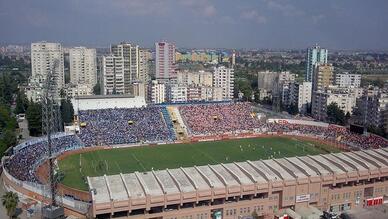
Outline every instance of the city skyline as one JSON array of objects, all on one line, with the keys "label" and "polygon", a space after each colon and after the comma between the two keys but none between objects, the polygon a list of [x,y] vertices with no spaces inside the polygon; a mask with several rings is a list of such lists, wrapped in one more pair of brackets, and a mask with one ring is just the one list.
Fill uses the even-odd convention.
[{"label": "city skyline", "polygon": [[176,43],[177,47],[196,48],[245,48],[302,49],[317,43],[328,49],[367,50],[388,50],[388,30],[383,26],[388,20],[385,10],[388,6],[388,2],[377,0],[373,4],[363,1],[329,1],[321,2],[278,0],[245,1],[238,4],[232,1],[183,0],[179,1],[169,0],[165,1],[153,0],[140,1],[136,0],[131,1],[121,0],[112,2],[96,1],[66,1],[62,2],[40,1],[2,1],[0,3],[0,24],[5,31],[0,35],[0,42],[5,43],[22,44],[44,40],[49,41],[60,42],[64,45],[100,47],[123,41],[130,41],[149,48],[157,41],[166,40]]}]

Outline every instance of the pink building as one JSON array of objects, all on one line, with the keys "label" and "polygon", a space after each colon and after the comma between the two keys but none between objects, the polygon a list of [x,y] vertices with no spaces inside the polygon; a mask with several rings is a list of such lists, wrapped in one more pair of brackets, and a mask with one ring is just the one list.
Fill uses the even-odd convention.
[{"label": "pink building", "polygon": [[156,54],[156,78],[161,78],[165,79],[169,78],[173,78],[177,77],[177,75],[175,69],[175,44],[166,42],[157,42],[156,44],[155,42]]}]

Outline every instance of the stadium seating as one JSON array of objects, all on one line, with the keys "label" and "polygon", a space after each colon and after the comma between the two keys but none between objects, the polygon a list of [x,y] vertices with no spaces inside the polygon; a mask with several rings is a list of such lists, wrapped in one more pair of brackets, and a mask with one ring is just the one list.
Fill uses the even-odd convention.
[{"label": "stadium seating", "polygon": [[164,120],[162,116],[162,111],[166,107],[144,107],[142,108],[134,108],[126,109],[120,108],[80,111],[79,116],[80,122],[86,125],[80,129],[80,138],[87,146],[102,145],[113,145],[120,144],[141,143],[164,142],[174,141],[175,137],[170,126],[171,121],[168,116]]},{"label": "stadium seating", "polygon": [[192,135],[211,135],[229,133],[252,130],[261,126],[262,124],[256,119],[251,116],[252,110],[252,106],[248,103],[223,103],[221,104],[203,104],[187,105],[179,106],[180,112],[189,130]]},{"label": "stadium seating", "polygon": [[266,130],[269,132],[275,132],[288,133],[292,132],[294,133],[313,136],[331,140],[344,144],[356,149],[368,149],[384,147],[388,147],[388,140],[382,137],[373,134],[367,135],[361,135],[351,132],[347,129],[345,127],[341,127],[330,125],[326,129],[326,127],[315,126],[296,124],[286,124],[270,123],[266,123]]},{"label": "stadium seating", "polygon": [[[19,150],[6,161],[5,166],[11,175],[20,180],[25,181],[34,182],[38,182],[37,178],[35,174],[35,169],[40,162],[48,158],[47,140],[43,141],[31,141],[30,144],[24,144],[22,149]],[[52,139],[52,149],[53,155],[59,154],[65,151],[72,150],[79,148],[83,146],[78,137],[74,135],[62,135]]]}]

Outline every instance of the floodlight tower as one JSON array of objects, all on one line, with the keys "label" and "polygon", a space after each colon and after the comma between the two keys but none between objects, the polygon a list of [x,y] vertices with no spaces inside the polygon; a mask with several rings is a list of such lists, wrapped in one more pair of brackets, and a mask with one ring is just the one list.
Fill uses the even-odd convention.
[{"label": "floodlight tower", "polygon": [[64,214],[62,207],[58,205],[56,198],[57,191],[57,183],[56,178],[54,172],[54,164],[55,156],[53,155],[53,151],[52,134],[62,131],[61,117],[60,112],[60,98],[58,85],[58,81],[60,76],[56,70],[59,64],[59,60],[55,60],[50,70],[47,75],[43,86],[42,109],[42,134],[47,136],[47,153],[49,164],[49,175],[50,197],[51,199],[48,205],[44,207],[42,214],[43,218],[47,218],[51,219],[56,218],[63,218]]},{"label": "floodlight tower", "polygon": [[276,112],[280,112],[281,110],[281,92],[282,87],[279,84],[279,77],[278,75],[274,81],[273,79],[272,86],[272,101],[273,99],[272,105],[272,109]]}]

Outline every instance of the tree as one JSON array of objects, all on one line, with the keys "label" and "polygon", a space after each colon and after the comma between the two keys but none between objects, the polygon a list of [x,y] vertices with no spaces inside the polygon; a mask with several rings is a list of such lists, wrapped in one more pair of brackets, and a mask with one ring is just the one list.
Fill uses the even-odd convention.
[{"label": "tree", "polygon": [[348,111],[345,115],[345,124],[348,124],[349,120],[350,120],[351,116],[349,112]]},{"label": "tree", "polygon": [[17,141],[15,131],[17,127],[17,122],[15,118],[11,115],[9,106],[8,105],[2,104],[0,104],[0,155],[10,147],[16,145]]},{"label": "tree", "polygon": [[287,112],[292,115],[294,115],[298,114],[299,111],[298,106],[297,104],[292,104],[287,107]]},{"label": "tree", "polygon": [[93,88],[93,93],[96,95],[101,95],[101,88],[100,83],[97,83]]},{"label": "tree", "polygon": [[2,205],[6,208],[7,214],[11,219],[15,217],[16,210],[19,200],[18,194],[11,191],[10,192],[6,192],[2,197]]},{"label": "tree", "polygon": [[337,104],[337,103],[331,102],[327,108],[327,118],[330,123],[332,123],[340,125],[345,125],[345,115],[344,111],[339,108]]},{"label": "tree", "polygon": [[256,211],[253,211],[251,215],[253,219],[258,219],[259,217]]},{"label": "tree", "polygon": [[261,102],[260,101],[260,92],[256,90],[254,93],[254,101],[257,103]]},{"label": "tree", "polygon": [[368,132],[384,137],[386,137],[386,133],[383,127],[370,126],[368,127],[367,128]]},{"label": "tree", "polygon": [[2,101],[7,104],[12,104],[13,94],[13,85],[12,80],[9,74],[2,74],[2,75],[0,79],[0,95],[1,101]]},{"label": "tree", "polygon": [[5,129],[8,125],[8,124],[10,117],[9,107],[8,106],[4,104],[0,104],[0,130],[1,130]]},{"label": "tree", "polygon": [[2,140],[6,147],[7,148],[8,148],[17,144],[17,140],[15,132],[12,130],[6,129],[2,134]]},{"label": "tree", "polygon": [[17,95],[16,102],[16,106],[14,110],[15,114],[25,113],[28,106],[28,101],[26,95],[22,92],[19,91]]},{"label": "tree", "polygon": [[27,111],[26,112],[26,117],[28,121],[28,126],[29,132],[31,136],[37,136],[41,135],[42,131],[42,107],[40,103],[37,103],[31,102],[28,107]]},{"label": "tree", "polygon": [[73,119],[74,113],[74,111],[72,103],[70,100],[71,99],[62,99],[61,102],[60,111],[61,109],[62,121],[65,123],[71,123]]},{"label": "tree", "polygon": [[261,104],[272,105],[272,102],[273,104],[272,98],[269,97],[267,96],[263,98],[260,102]]}]

